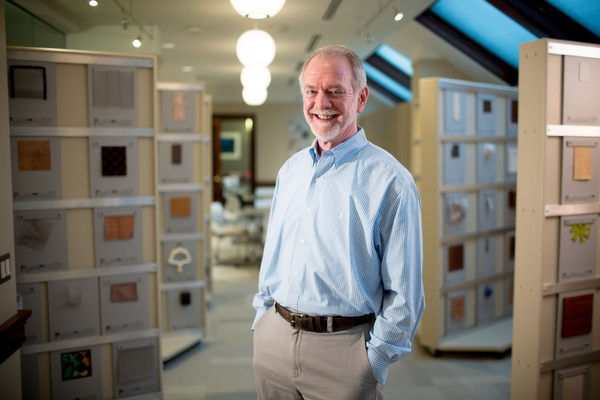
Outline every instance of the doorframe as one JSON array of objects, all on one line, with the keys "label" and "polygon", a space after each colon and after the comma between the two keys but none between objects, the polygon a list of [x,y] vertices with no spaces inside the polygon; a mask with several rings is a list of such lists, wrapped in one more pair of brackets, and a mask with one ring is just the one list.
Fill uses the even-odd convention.
[{"label": "doorframe", "polygon": [[213,130],[212,130],[213,158],[212,156],[213,164],[213,201],[217,201],[224,202],[221,178],[221,162],[220,158],[221,148],[220,142],[221,124],[222,120],[229,120],[240,119],[245,120],[249,118],[253,120],[252,128],[250,132],[250,181],[252,193],[254,193],[256,186],[256,178],[255,174],[256,168],[255,162],[256,124],[256,118],[255,114],[235,114],[231,115],[219,114],[213,114],[212,121]]}]

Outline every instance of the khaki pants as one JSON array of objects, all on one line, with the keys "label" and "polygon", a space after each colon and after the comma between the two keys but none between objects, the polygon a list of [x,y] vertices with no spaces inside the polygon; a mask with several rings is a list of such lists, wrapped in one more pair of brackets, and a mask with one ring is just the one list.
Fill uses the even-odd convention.
[{"label": "khaki pants", "polygon": [[318,333],[298,330],[291,327],[272,307],[254,326],[254,368],[257,391],[259,400],[284,400],[291,399],[322,400],[383,400],[382,386],[374,378],[367,358],[366,343],[369,339],[370,323],[333,333]]}]

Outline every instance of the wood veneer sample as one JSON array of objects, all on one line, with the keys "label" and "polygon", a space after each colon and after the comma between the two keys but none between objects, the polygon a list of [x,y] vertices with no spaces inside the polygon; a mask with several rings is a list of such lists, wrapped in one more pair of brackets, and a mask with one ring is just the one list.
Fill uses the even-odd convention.
[{"label": "wood veneer sample", "polygon": [[51,170],[51,154],[50,141],[42,141],[34,140],[30,141],[26,140],[22,140],[17,143],[18,159],[18,167],[20,171],[46,171]]},{"label": "wood veneer sample", "polygon": [[563,300],[563,312],[561,336],[564,338],[586,334],[592,332],[593,302],[594,298],[593,294],[587,294],[585,295],[581,295],[569,297],[565,297]]}]

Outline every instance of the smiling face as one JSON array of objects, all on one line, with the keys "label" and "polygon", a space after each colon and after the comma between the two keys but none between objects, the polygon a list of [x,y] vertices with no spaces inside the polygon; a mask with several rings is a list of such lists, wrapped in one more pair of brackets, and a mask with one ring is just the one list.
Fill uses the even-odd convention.
[{"label": "smiling face", "polygon": [[328,150],[338,145],[353,135],[357,132],[357,116],[364,108],[368,95],[368,88],[364,87],[356,94],[353,89],[353,77],[351,63],[345,58],[338,55],[319,55],[312,59],[305,69],[302,78],[302,89],[304,116],[318,140],[321,150]]}]

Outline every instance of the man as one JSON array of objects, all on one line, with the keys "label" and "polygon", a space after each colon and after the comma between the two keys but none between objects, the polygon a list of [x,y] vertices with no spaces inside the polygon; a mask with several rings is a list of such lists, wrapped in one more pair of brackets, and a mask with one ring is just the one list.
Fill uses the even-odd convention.
[{"label": "man", "polygon": [[364,130],[357,125],[357,116],[365,107],[369,91],[361,60],[354,52],[344,46],[327,46],[316,51],[305,61],[299,80],[303,98],[304,115],[316,138],[311,147],[292,156],[279,171],[259,278],[259,288],[253,302],[257,312],[254,324],[254,370],[259,399],[321,399],[325,400],[382,399],[382,390],[390,364],[407,354],[425,306],[422,284],[422,244],[420,199],[410,173],[385,151],[367,141]]}]

